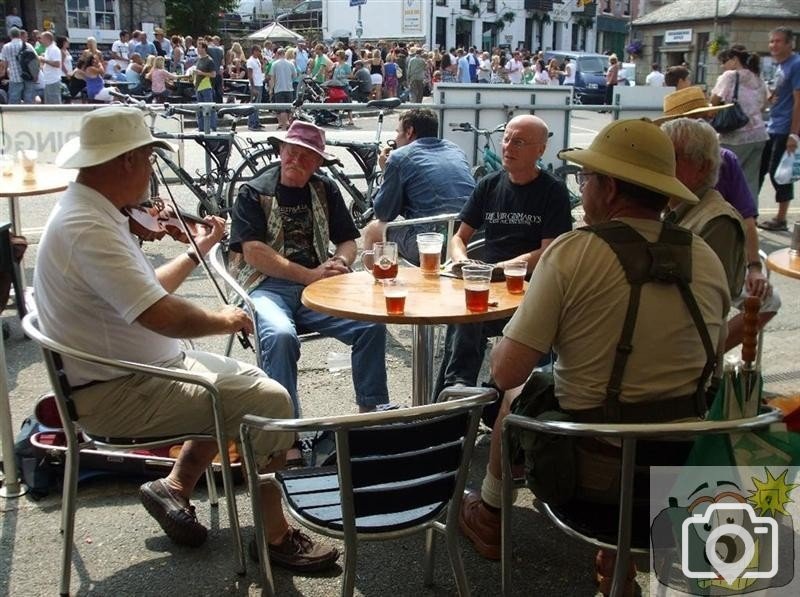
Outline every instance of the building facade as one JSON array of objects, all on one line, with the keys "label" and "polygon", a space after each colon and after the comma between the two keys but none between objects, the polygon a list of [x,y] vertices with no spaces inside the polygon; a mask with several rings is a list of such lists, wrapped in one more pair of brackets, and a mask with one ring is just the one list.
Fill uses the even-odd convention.
[{"label": "building facade", "polygon": [[[786,26],[800,32],[800,0],[709,0],[702,2],[695,0],[649,0],[648,7],[651,11],[632,21],[631,37],[640,41],[642,49],[638,59],[646,65],[657,62],[664,69],[676,65],[685,64],[691,70],[693,83],[712,88],[721,70],[715,55],[721,50],[734,44],[743,44],[748,50],[762,54],[762,76],[769,81],[773,67],[768,50],[769,31],[779,26]],[[637,76],[642,79],[650,71],[649,67],[637,69]],[[799,40],[796,35],[795,48]]]},{"label": "building facade", "polygon": [[532,50],[576,50],[593,52],[596,48],[596,7],[594,2],[584,6],[573,0],[429,0],[431,14],[428,38],[432,47],[476,47],[486,49],[505,47],[512,49],[525,48]]},{"label": "building facade", "polygon": [[26,29],[52,30],[58,35],[67,35],[71,41],[81,43],[91,36],[96,38],[100,44],[111,43],[116,40],[120,29],[133,30],[149,24],[156,26],[164,26],[166,13],[164,0],[5,0],[6,14],[12,7],[16,7]]}]

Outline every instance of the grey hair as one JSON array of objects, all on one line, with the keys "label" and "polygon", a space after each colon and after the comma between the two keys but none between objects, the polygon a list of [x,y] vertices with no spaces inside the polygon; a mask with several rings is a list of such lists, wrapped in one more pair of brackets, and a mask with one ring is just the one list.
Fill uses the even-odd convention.
[{"label": "grey hair", "polygon": [[720,153],[720,147],[717,133],[704,119],[678,118],[661,124],[661,128],[671,139],[676,151],[696,164],[700,165],[706,161],[709,165],[709,171],[704,186],[710,188],[716,185],[718,179],[721,160]]}]

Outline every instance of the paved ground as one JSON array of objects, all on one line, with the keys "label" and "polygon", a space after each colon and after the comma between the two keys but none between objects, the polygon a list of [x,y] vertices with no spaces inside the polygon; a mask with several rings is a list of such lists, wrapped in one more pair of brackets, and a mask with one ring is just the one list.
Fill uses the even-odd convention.
[{"label": "paved ground", "polygon": [[[76,526],[72,592],[83,595],[260,595],[261,580],[254,565],[243,578],[233,573],[230,533],[224,509],[217,512],[208,508],[203,488],[197,492],[198,516],[212,528],[207,544],[196,550],[173,547],[140,505],[136,495],[139,481],[104,478],[81,484]],[[522,490],[514,508],[515,595],[594,595],[591,579],[593,550],[561,533],[536,510],[530,493]],[[57,592],[60,496],[52,495],[37,502],[28,497],[0,502],[0,595],[51,595]],[[360,549],[356,595],[454,595],[455,588],[441,541],[434,588],[424,589],[421,579],[422,537],[414,537],[395,542],[366,544]],[[307,416],[356,412],[348,371],[330,372],[326,364],[330,353],[344,353],[344,346],[328,339],[304,344],[300,367],[300,393]],[[772,279],[784,299],[784,308],[769,327],[765,336],[764,370],[767,376],[767,390],[777,393],[798,392],[800,370],[793,352],[797,348],[798,282],[777,276]],[[37,397],[49,388],[37,348],[22,336],[14,311],[10,309],[1,318],[13,329],[6,349],[13,427],[17,429]],[[387,361],[392,401],[410,405],[410,328],[391,325]],[[280,595],[330,596],[339,592],[339,572],[320,577],[298,577],[278,570],[275,577]],[[499,566],[480,559],[464,541],[463,552],[474,595],[497,595],[499,585]],[[30,281],[41,227],[55,197],[23,200],[23,226],[32,244],[26,260]],[[608,116],[579,112],[574,120],[572,145],[586,145]],[[208,281],[198,269],[181,291],[183,295],[212,307],[218,304]],[[149,244],[147,250],[157,264],[179,253],[184,248],[170,240]],[[476,487],[485,467],[488,447],[485,438],[479,444],[473,465],[473,483]],[[246,540],[253,534],[246,491],[240,486],[238,499]],[[374,133],[374,120],[364,119],[356,131],[336,131],[332,135],[369,139]],[[762,236],[762,247],[769,252],[788,244],[788,233],[769,233]],[[220,337],[200,340],[199,348],[222,352],[224,344]],[[763,191],[760,204],[771,207],[769,191]],[[190,150],[189,166],[199,162],[199,153]],[[235,355],[247,361],[253,357],[237,348]],[[389,118],[384,129],[391,132],[396,123]],[[647,576],[638,575],[643,587]]]}]

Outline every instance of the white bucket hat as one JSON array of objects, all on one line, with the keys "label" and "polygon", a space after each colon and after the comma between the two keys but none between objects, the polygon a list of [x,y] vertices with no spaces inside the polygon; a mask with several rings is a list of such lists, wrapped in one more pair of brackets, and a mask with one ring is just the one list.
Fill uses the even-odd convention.
[{"label": "white bucket hat", "polygon": [[62,168],[81,168],[93,166],[107,162],[131,150],[150,145],[171,151],[175,149],[167,142],[153,137],[145,121],[143,113],[137,108],[122,106],[110,106],[91,111],[82,117],[79,137],[72,139],[61,148],[55,160],[56,165]]}]

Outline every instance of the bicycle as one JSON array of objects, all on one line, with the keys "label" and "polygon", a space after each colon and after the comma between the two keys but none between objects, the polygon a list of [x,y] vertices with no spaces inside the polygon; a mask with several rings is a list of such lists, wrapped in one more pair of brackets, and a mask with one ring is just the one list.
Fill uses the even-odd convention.
[{"label": "bicycle", "polygon": [[[219,118],[233,117],[229,132],[197,133],[173,133],[157,130],[156,121],[157,117],[173,118],[177,115],[195,116],[199,108],[177,107],[163,103],[164,109],[160,112],[143,102],[124,94],[112,93],[124,103],[141,109],[150,120],[149,127],[154,137],[166,140],[189,140],[197,142],[204,150],[206,158],[205,171],[196,170],[194,176],[162,152],[158,154],[160,159],[174,174],[179,182],[186,186],[198,200],[197,211],[198,216],[217,215],[225,217],[232,207],[236,185],[251,179],[268,165],[269,161],[265,159],[264,151],[270,147],[264,142],[244,139],[236,134],[236,127],[240,119],[247,118],[255,108],[248,106],[227,106],[216,110]],[[159,177],[154,170],[151,180],[151,196],[158,196],[159,180],[166,186],[168,182],[164,176]],[[233,170],[228,167],[232,153],[238,154],[242,160]]]},{"label": "bicycle", "polygon": [[[468,122],[461,123],[449,123],[452,131],[469,132],[484,136],[485,140],[481,155],[481,162],[473,168],[473,175],[476,181],[488,174],[502,169],[502,158],[495,152],[491,135],[505,130],[505,124],[499,125],[493,129],[478,129]],[[564,182],[569,193],[570,206],[571,210],[581,204],[581,197],[580,186],[577,180],[577,175],[580,171],[580,167],[573,164],[568,164],[552,170],[552,173]]]},{"label": "bicycle", "polygon": [[492,135],[499,132],[504,132],[505,128],[505,124],[499,125],[492,129],[480,129],[468,122],[450,123],[450,127],[452,131],[468,132],[484,137],[484,145],[480,155],[480,162],[472,170],[473,177],[477,181],[492,172],[498,171],[502,169],[502,160],[495,150]]},{"label": "bicycle", "polygon": [[[379,108],[377,121],[375,141],[366,142],[327,140],[326,145],[345,148],[354,159],[361,172],[357,173],[348,173],[344,171],[344,165],[338,160],[323,167],[351,199],[349,210],[358,228],[362,228],[373,218],[372,201],[380,185],[381,172],[378,161],[382,144],[381,137],[384,118],[384,110],[398,107],[401,102],[397,97],[383,100],[374,100],[366,103],[366,107]],[[292,105],[290,119],[314,123],[316,118],[310,111],[303,108],[303,97],[299,96]],[[268,146],[250,156],[253,162],[266,161],[268,165],[278,158],[277,148]],[[239,178],[249,166],[243,163],[233,174],[229,194],[233,191],[234,186],[247,181]],[[362,178],[366,181],[366,190],[362,191],[352,180]],[[260,171],[253,174],[254,178]]]}]

